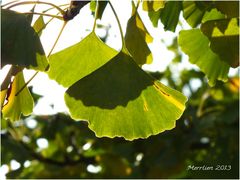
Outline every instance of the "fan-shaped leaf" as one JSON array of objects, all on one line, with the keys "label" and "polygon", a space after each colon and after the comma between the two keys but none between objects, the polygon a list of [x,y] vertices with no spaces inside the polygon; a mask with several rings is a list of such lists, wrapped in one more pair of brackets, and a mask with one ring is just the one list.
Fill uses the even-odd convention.
[{"label": "fan-shaped leaf", "polygon": [[68,87],[80,79],[96,70],[104,64],[110,59],[117,54],[117,51],[111,48],[106,45],[98,38],[94,32],[92,32],[80,42],[59,52],[50,56],[50,67],[48,75],[51,79],[55,79],[57,82],[65,87]]},{"label": "fan-shaped leaf", "polygon": [[38,36],[37,34],[31,26],[26,16],[20,14],[13,11],[2,9],[1,12],[1,29],[2,37],[1,41],[2,63],[1,67],[7,64],[11,64],[25,67],[43,71],[45,70],[48,64],[45,54]]},{"label": "fan-shaped leaf", "polygon": [[146,138],[151,135],[154,135],[167,130],[174,128],[175,122],[182,114],[185,108],[186,97],[179,92],[165,86],[155,80],[147,74],[139,67],[137,65],[131,57],[123,52],[120,53],[103,66],[89,75],[78,81],[67,90],[65,94],[65,101],[70,111],[71,115],[74,119],[81,119],[88,120],[90,129],[92,129],[98,137],[106,136],[111,137],[120,136],[126,139],[131,140],[138,138]]},{"label": "fan-shaped leaf", "polygon": [[210,41],[210,47],[212,51],[219,55],[220,59],[226,62],[232,67],[238,67],[239,65],[239,31],[240,29],[238,23],[239,25],[239,19],[235,18],[231,18],[233,19],[224,19],[208,21],[205,23],[201,25],[201,31],[207,36]]},{"label": "fan-shaped leaf", "polygon": [[160,0],[156,1],[146,0],[147,1],[143,1],[142,8],[143,6],[143,10],[148,11],[157,11],[162,8],[164,7],[165,2],[164,0]]},{"label": "fan-shaped leaf", "polygon": [[152,42],[153,38],[151,36],[148,32],[143,23],[134,6],[133,9],[133,14],[131,18],[130,18],[128,22],[127,27],[125,38],[126,46],[129,52],[130,52],[137,64],[142,65],[148,63],[146,64],[150,64],[152,61],[152,54],[147,44],[148,41],[148,43]]},{"label": "fan-shaped leaf", "polygon": [[229,69],[229,65],[220,59],[218,55],[213,52],[212,51],[209,46],[209,41],[207,37],[203,35],[199,29],[193,29],[191,30],[182,30],[180,33],[178,41],[181,48],[189,57],[189,61],[192,63],[197,65],[206,75],[209,80],[209,85],[213,85],[217,82],[215,81],[218,80],[227,81],[227,77]]},{"label": "fan-shaped leaf", "polygon": [[183,15],[186,20],[191,27],[195,27],[199,24],[200,24],[205,12],[211,8],[211,2],[192,1],[191,1],[183,1]]},{"label": "fan-shaped leaf", "polygon": [[7,119],[7,118],[13,121],[16,120],[18,120],[20,117],[21,113],[26,116],[27,115],[31,114],[34,104],[32,97],[27,87],[25,87],[16,97],[15,95],[25,84],[23,73],[24,72],[19,72],[15,77],[11,86],[8,90],[8,94],[9,92],[10,94],[7,100],[8,100],[7,104],[5,104],[2,110],[3,117]]}]

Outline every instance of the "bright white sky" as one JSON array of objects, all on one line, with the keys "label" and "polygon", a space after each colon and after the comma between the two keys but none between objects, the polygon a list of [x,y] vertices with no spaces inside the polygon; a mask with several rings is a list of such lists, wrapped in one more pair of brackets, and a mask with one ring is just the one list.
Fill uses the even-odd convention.
[{"label": "bright white sky", "polygon": [[[49,79],[45,73],[39,73],[31,82],[29,85],[33,87],[33,91],[36,93],[44,96],[38,103],[34,109],[34,114],[53,114],[57,112],[68,112],[64,102],[64,93],[66,89],[59,85],[54,81]],[[174,56],[172,52],[167,50],[166,45],[170,45],[173,39],[182,28],[178,26],[175,33],[169,31],[165,32],[160,22],[158,28],[153,28],[146,12],[142,11],[141,6],[139,9],[139,13],[145,25],[149,32],[154,38],[153,42],[149,46],[153,54],[154,62],[150,65],[145,65],[142,67],[146,70],[155,71],[164,71]],[[89,34],[93,26],[94,19],[89,9],[89,4],[81,10],[79,15],[69,22],[64,30],[60,39],[54,50],[56,52],[76,43]],[[109,6],[107,6],[102,19],[99,23],[107,26],[111,25],[108,37],[106,43],[110,46],[118,50],[121,48],[121,38],[116,20]],[[46,53],[48,54],[58,34],[63,22],[59,20],[53,20],[44,31],[41,37],[41,40]],[[131,0],[111,0],[120,20],[124,33],[125,33],[127,21],[131,15]],[[182,64],[177,67],[176,72],[184,68],[196,68],[196,66],[190,64],[185,56]],[[29,12],[33,5],[24,5],[13,9],[22,12]],[[71,0],[43,0],[46,2],[50,2],[57,5],[69,3]],[[30,70],[25,70],[24,74],[26,82],[35,72]],[[0,80],[2,81],[9,67],[5,67],[0,72]],[[36,12],[42,12],[40,11],[47,8],[50,6],[41,5],[37,5]],[[98,28],[96,32],[99,36],[104,35],[104,31]],[[184,29],[190,28],[181,17],[183,23]],[[10,0],[2,0],[2,5],[9,1]],[[44,17],[45,22],[50,18]],[[201,85],[196,82],[196,86]],[[50,106],[53,105],[53,108]]]}]

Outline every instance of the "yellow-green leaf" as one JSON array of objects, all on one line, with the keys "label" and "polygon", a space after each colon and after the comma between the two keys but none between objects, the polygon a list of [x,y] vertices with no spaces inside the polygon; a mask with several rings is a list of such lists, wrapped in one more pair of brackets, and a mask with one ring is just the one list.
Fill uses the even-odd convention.
[{"label": "yellow-green leaf", "polygon": [[50,78],[56,80],[57,82],[65,87],[68,87],[74,83],[78,80],[91,73],[103,65],[113,57],[117,54],[117,51],[111,48],[106,45],[98,38],[94,32],[92,32],[80,42],[74,45],[54,54],[50,58],[50,68],[48,74]]},{"label": "yellow-green leaf", "polygon": [[144,2],[143,0],[142,8],[143,6],[143,10],[148,11],[157,11],[162,8],[164,7],[165,1],[163,0],[156,0],[158,1],[150,0],[145,0]]},{"label": "yellow-green leaf", "polygon": [[24,72],[19,72],[15,77],[11,86],[9,90],[10,92],[10,94],[7,100],[8,100],[6,104],[4,106],[2,110],[2,113],[4,118],[12,120],[12,121],[21,119],[20,118],[21,113],[22,114],[26,116],[30,114],[32,112],[34,104],[33,99],[27,87],[25,87],[16,97],[15,95],[25,84],[23,73]]},{"label": "yellow-green leaf", "polygon": [[150,76],[139,67],[130,56],[121,51],[120,53],[113,58],[103,66],[92,73],[73,84],[65,93],[65,101],[68,108],[73,119],[87,120],[89,122],[89,126],[96,134],[99,137],[107,136],[108,137],[114,137],[119,136],[129,140],[140,138],[146,138],[151,135],[155,135],[166,130],[169,130],[175,127],[175,121],[180,118],[185,108],[186,97],[179,92],[175,90],[165,86]]}]

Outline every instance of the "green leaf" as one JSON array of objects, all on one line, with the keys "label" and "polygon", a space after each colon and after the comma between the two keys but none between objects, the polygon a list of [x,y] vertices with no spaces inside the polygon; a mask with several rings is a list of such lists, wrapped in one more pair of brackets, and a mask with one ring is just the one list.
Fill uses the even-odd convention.
[{"label": "green leaf", "polygon": [[210,42],[210,47],[212,51],[219,55],[219,56],[223,61],[227,62],[230,66],[235,68],[239,66],[239,29],[240,31],[239,24],[239,19],[237,18],[233,18],[231,19],[224,19],[208,21],[201,25],[201,30],[208,38]]},{"label": "green leaf", "polygon": [[65,94],[65,101],[68,108],[73,119],[80,119],[89,121],[89,126],[96,134],[99,137],[107,136],[108,137],[114,137],[119,136],[129,140],[140,138],[147,138],[148,136],[157,134],[175,127],[175,121],[180,118],[185,108],[186,97],[177,91],[165,86],[151,77],[139,67],[137,65],[131,57],[123,52],[120,53],[110,60],[110,61],[100,68],[77,82],[68,89]]},{"label": "green leaf", "polygon": [[[108,0],[104,0],[106,1],[98,1],[98,7],[99,5],[98,10],[97,17],[95,18],[100,19],[101,19],[105,9],[108,3]],[[95,12],[96,8],[97,2],[96,0],[92,0],[90,3],[90,8],[92,12]]]},{"label": "green leaf", "polygon": [[3,9],[1,11],[1,28],[2,38],[1,42],[2,62],[1,66],[5,66],[7,64],[11,64],[21,66],[38,70],[43,71],[45,70],[48,64],[46,57],[39,38],[37,34],[31,26],[26,16],[9,10]]},{"label": "green leaf", "polygon": [[168,1],[165,6],[161,11],[161,13],[160,18],[163,24],[164,24],[164,28],[165,30],[169,30],[174,32],[178,23],[179,19],[179,16],[182,9],[182,2],[180,1]]},{"label": "green leaf", "polygon": [[133,9],[133,13],[132,17],[128,20],[127,28],[125,38],[126,46],[128,50],[133,57],[137,64],[142,65],[148,63],[146,64],[150,64],[151,63],[153,58],[152,55],[152,54],[147,44],[148,43],[152,42],[153,38],[152,37],[148,32],[142,21],[135,8],[134,6]]},{"label": "green leaf", "polygon": [[48,74],[50,78],[56,80],[57,82],[65,87],[68,87],[80,79],[87,75],[91,73],[103,65],[118,53],[118,52],[111,48],[106,45],[98,38],[94,32],[92,32],[80,42],[59,52],[50,56],[50,68]]},{"label": "green leaf", "polygon": [[205,12],[211,8],[211,2],[207,2],[195,1],[197,2],[191,1],[183,1],[183,16],[191,27],[195,27],[200,24]]},{"label": "green leaf", "polygon": [[42,32],[42,31],[45,27],[45,25],[46,25],[44,21],[43,16],[39,16],[37,20],[35,22],[33,26],[33,27],[36,32],[36,34],[37,32],[40,37]]},{"label": "green leaf", "polygon": [[154,27],[157,27],[158,25],[158,20],[161,19],[162,24],[163,22],[164,28],[165,30],[169,30],[174,32],[178,23],[179,19],[179,16],[182,9],[182,2],[180,1],[168,1],[167,3],[166,1],[164,8],[157,11],[150,11],[149,10],[148,15]]},{"label": "green leaf", "polygon": [[209,84],[212,86],[216,84],[216,80],[227,81],[228,77],[227,77],[229,69],[229,65],[220,59],[218,55],[213,52],[212,51],[209,46],[209,41],[207,37],[203,35],[199,29],[193,29],[191,30],[182,30],[180,33],[178,41],[180,46],[181,46],[182,51],[186,53],[189,57],[189,61],[194,64],[195,64],[200,68],[202,72],[204,72],[209,80]]},{"label": "green leaf", "polygon": [[7,119],[9,119],[13,121],[15,120],[19,120],[20,118],[21,113],[26,116],[32,113],[33,108],[34,104],[33,99],[27,87],[25,87],[16,97],[15,95],[25,84],[23,73],[24,72],[19,72],[15,77],[11,86],[9,89],[10,94],[7,100],[8,100],[7,104],[5,104],[2,110],[3,117]]},{"label": "green leaf", "polygon": [[142,7],[144,11],[157,11],[162,8],[164,7],[165,1],[163,0],[154,1],[150,0],[145,0],[147,1],[143,1]]},{"label": "green leaf", "polygon": [[202,22],[200,23],[204,23],[211,20],[224,19],[225,17],[225,15],[223,14],[215,8],[210,11],[205,13],[202,19]]}]

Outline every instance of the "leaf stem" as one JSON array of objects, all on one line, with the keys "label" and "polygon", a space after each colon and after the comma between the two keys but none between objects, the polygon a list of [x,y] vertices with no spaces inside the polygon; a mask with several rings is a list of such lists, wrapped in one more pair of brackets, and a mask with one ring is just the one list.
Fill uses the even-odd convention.
[{"label": "leaf stem", "polygon": [[60,8],[54,4],[46,2],[38,1],[25,1],[17,3],[16,3],[6,8],[9,9],[10,9],[16,6],[30,4],[42,4],[49,5],[55,8],[63,15],[65,14],[65,11]]},{"label": "leaf stem", "polygon": [[38,15],[47,16],[55,18],[62,20],[64,19],[62,18],[64,17],[55,15],[42,13],[34,12],[25,12],[22,14],[29,14]]},{"label": "leaf stem", "polygon": [[95,16],[93,28],[93,31],[95,31],[96,23],[99,9],[99,4],[97,0],[96,2],[97,4],[96,5]]},{"label": "leaf stem", "polygon": [[16,1],[12,1],[3,5],[1,5],[2,8],[11,4],[18,2],[20,0],[14,0]]},{"label": "leaf stem", "polygon": [[126,49],[124,48],[126,47],[124,38],[123,33],[121,26],[120,21],[114,8],[111,2],[109,0],[109,4],[113,12],[118,24],[120,32],[122,43],[122,49]]},{"label": "leaf stem", "polygon": [[[63,25],[58,35],[58,36],[55,41],[48,55],[46,56],[48,57],[50,56],[56,45],[65,27],[67,23],[67,21],[64,21]],[[39,72],[39,71],[35,72],[34,74],[24,85],[15,95],[16,96],[31,82]],[[49,67],[49,63],[45,70],[47,71]]]}]

